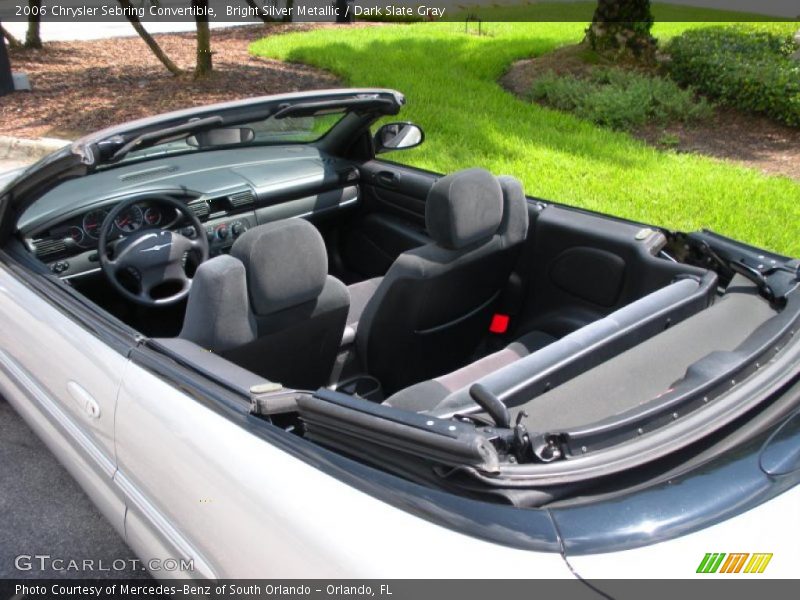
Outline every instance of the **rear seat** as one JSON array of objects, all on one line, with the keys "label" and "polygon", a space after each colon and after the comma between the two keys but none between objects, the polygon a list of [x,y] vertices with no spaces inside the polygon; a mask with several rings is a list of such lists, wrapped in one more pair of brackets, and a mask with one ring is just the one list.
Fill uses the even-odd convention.
[{"label": "rear seat", "polygon": [[387,405],[419,412],[427,410],[444,400],[449,395],[487,375],[504,367],[556,341],[556,338],[543,332],[534,331],[519,338],[502,350],[488,355],[466,366],[439,377],[418,383],[399,391],[383,403]]},{"label": "rear seat", "polygon": [[478,381],[508,407],[517,406],[634,346],[709,306],[713,302],[717,279],[715,274],[709,272],[701,278],[695,276],[682,278],[558,340],[540,332],[529,333],[499,352],[487,356],[467,366],[435,379],[422,382],[401,390],[386,400],[385,405],[443,417],[480,410],[469,394],[470,387]]}]

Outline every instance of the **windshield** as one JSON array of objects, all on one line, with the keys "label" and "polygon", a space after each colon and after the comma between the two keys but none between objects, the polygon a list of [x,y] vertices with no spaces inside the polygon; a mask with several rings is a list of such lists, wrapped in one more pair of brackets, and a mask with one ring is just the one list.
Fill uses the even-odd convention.
[{"label": "windshield", "polygon": [[281,118],[271,118],[239,124],[234,127],[223,127],[156,144],[140,150],[133,150],[127,153],[122,162],[127,162],[153,156],[196,151],[222,147],[253,145],[269,145],[289,143],[306,143],[313,142],[321,138],[341,120],[346,113],[346,108],[321,111],[313,115]]}]

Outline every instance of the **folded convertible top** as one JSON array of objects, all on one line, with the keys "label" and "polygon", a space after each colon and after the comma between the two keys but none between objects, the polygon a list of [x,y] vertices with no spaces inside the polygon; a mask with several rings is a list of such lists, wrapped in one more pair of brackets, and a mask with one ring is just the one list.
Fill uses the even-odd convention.
[{"label": "folded convertible top", "polygon": [[302,396],[298,398],[298,411],[306,426],[306,434],[310,439],[355,455],[362,454],[358,450],[362,442],[373,444],[412,455],[439,465],[474,467],[485,473],[493,473],[499,470],[500,457],[487,436],[481,433],[475,425],[454,420],[438,418],[375,404],[370,401],[321,388],[314,396]]}]

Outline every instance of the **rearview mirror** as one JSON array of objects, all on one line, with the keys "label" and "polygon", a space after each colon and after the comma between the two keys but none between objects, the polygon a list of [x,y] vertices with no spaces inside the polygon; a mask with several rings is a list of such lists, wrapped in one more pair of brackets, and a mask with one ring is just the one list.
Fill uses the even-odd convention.
[{"label": "rearview mirror", "polygon": [[380,127],[374,137],[375,154],[396,150],[412,148],[420,145],[424,140],[424,133],[420,127],[412,123],[395,122],[386,124]]},{"label": "rearview mirror", "polygon": [[233,145],[250,142],[255,138],[255,133],[253,129],[243,127],[239,128],[231,127],[233,128],[218,128],[200,132],[186,138],[186,143],[190,146],[200,148],[229,145]]}]

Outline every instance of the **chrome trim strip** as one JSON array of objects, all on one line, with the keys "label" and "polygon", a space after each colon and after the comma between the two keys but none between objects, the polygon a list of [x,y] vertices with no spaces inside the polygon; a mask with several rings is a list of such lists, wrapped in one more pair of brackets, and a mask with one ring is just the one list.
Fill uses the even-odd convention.
[{"label": "chrome trim strip", "polygon": [[330,206],[300,214],[293,218],[303,218],[307,217],[326,213],[331,211],[336,210],[358,202],[360,198],[357,195],[355,198],[349,199],[342,202],[338,203],[334,206]]},{"label": "chrome trim strip", "polygon": [[93,269],[74,274],[61,277],[59,278],[63,280],[67,280],[84,276],[94,273],[100,272],[102,268],[98,267]]}]

